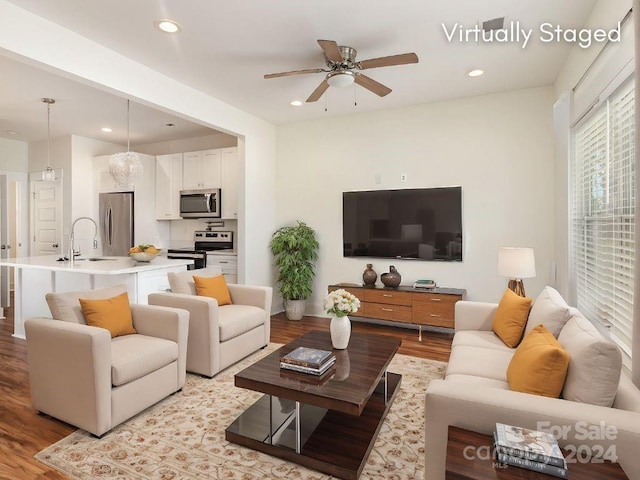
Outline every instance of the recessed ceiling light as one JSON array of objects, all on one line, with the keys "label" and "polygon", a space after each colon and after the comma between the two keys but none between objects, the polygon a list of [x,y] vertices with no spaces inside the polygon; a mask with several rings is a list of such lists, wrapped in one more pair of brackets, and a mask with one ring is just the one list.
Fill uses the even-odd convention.
[{"label": "recessed ceiling light", "polygon": [[480,69],[474,69],[470,71],[466,74],[470,77],[476,77],[480,76],[484,74],[484,71]]},{"label": "recessed ceiling light", "polygon": [[163,20],[158,20],[154,22],[154,27],[159,30],[166,33],[178,33],[183,29],[180,25],[174,21],[167,19],[161,19]]},{"label": "recessed ceiling light", "polygon": [[303,103],[299,100],[295,100],[290,102],[290,105],[294,106],[298,107],[296,106],[301,106],[302,104]]},{"label": "recessed ceiling light", "polygon": [[100,131],[108,133],[112,132],[112,129],[108,127],[104,127],[100,129],[102,130]]},{"label": "recessed ceiling light", "polygon": [[12,130],[7,130],[6,133],[10,135],[18,135],[19,133],[19,132]]}]

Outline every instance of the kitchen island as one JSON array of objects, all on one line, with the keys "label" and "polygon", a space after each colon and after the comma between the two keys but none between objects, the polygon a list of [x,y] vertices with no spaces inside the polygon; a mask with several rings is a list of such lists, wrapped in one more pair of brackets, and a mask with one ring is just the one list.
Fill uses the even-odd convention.
[{"label": "kitchen island", "polygon": [[151,262],[137,262],[127,257],[77,257],[71,265],[69,261],[60,261],[58,255],[47,255],[4,259],[0,260],[0,267],[14,267],[14,337],[25,338],[24,327],[24,319],[34,317],[51,317],[45,298],[46,293],[85,290],[120,284],[126,284],[131,303],[146,304],[148,294],[169,289],[167,273],[184,271],[194,261],[186,259],[168,259],[163,256],[158,256]]}]

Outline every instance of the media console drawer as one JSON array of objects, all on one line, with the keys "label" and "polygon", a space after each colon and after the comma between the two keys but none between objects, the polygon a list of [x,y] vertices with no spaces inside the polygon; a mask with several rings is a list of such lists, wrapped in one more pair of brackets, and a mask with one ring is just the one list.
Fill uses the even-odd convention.
[{"label": "media console drawer", "polygon": [[358,286],[353,284],[335,284],[328,287],[329,292],[342,288],[356,296],[361,302],[360,309],[349,316],[370,318],[435,327],[455,328],[455,302],[465,299],[466,291],[462,289],[438,288],[432,290],[420,290],[401,286],[396,289]]}]

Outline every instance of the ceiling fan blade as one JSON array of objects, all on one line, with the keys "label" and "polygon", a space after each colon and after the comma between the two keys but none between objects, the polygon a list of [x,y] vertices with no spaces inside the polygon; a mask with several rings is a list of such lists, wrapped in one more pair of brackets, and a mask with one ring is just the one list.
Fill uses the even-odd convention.
[{"label": "ceiling fan blade", "polygon": [[393,91],[384,85],[374,80],[367,76],[360,74],[355,74],[355,83],[367,89],[381,97],[385,96]]},{"label": "ceiling fan blade", "polygon": [[335,63],[341,63],[343,60],[342,55],[340,51],[336,42],[331,40],[316,40],[322,49],[326,57],[331,61]]},{"label": "ceiling fan blade", "polygon": [[418,63],[418,56],[414,53],[404,53],[406,54],[401,54],[365,60],[357,63],[361,69],[366,69],[390,66]]},{"label": "ceiling fan blade", "polygon": [[296,75],[314,73],[319,73],[324,71],[321,69],[307,69],[305,70],[301,70],[285,72],[269,74],[265,74],[264,77],[265,79],[276,78],[280,77]]},{"label": "ceiling fan blade", "polygon": [[307,102],[314,102],[318,100],[324,93],[324,92],[328,89],[329,85],[326,79],[325,79],[314,91],[309,97],[306,101]]}]

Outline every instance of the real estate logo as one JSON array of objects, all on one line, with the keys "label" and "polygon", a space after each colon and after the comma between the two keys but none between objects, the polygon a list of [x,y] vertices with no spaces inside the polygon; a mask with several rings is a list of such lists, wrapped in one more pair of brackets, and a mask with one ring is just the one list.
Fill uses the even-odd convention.
[{"label": "real estate logo", "polygon": [[565,43],[576,44],[582,48],[587,49],[594,43],[615,42],[620,42],[621,36],[621,22],[617,22],[617,27],[608,30],[600,28],[594,29],[586,28],[582,29],[564,28],[560,25],[555,25],[551,23],[543,23],[537,28],[524,28],[519,21],[509,23],[502,28],[485,30],[479,24],[472,27],[466,27],[457,22],[452,25],[441,23],[445,37],[449,43],[482,43],[491,44],[495,43],[502,44],[511,43],[520,44],[522,49],[526,48],[536,32],[539,41],[543,43]]}]

